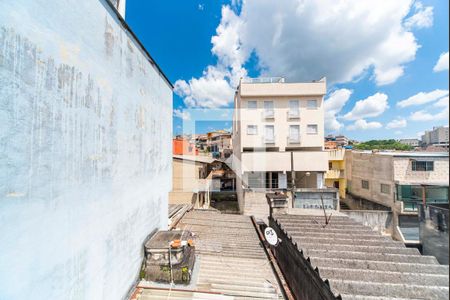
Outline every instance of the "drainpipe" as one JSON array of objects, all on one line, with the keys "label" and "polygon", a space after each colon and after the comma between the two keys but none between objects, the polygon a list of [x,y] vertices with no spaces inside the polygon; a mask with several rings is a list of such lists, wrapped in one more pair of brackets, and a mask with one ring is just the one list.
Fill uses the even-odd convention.
[{"label": "drainpipe", "polygon": [[291,202],[292,207],[294,207],[295,195],[295,189],[296,191],[295,184],[295,180],[294,163],[294,158],[292,150],[290,153],[291,155],[291,188],[292,200],[292,204]]}]

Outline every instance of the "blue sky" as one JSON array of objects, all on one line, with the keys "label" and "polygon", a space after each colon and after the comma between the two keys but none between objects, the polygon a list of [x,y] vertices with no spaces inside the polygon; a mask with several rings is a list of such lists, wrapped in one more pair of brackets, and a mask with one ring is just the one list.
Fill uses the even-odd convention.
[{"label": "blue sky", "polygon": [[[301,6],[297,0],[197,1],[146,1],[128,0],[126,16],[127,22],[176,87],[174,95],[174,133],[180,133],[184,119],[194,119],[188,109],[232,107],[232,92],[238,79],[243,76],[285,76],[288,81],[308,81],[327,75],[329,92],[326,98],[326,133],[342,133],[359,140],[412,137],[434,126],[448,124],[448,62],[449,28],[448,1],[435,0],[363,1],[303,1]],[[197,122],[195,132],[199,133],[214,129],[230,128],[230,121]],[[439,57],[446,52],[446,60],[444,56],[437,67]]]}]

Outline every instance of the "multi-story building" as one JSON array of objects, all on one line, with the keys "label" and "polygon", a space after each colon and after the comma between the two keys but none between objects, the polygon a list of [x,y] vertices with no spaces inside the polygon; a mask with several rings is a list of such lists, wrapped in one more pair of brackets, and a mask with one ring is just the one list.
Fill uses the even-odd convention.
[{"label": "multi-story building", "polygon": [[[233,120],[233,164],[237,177],[237,190],[240,210],[250,214],[259,209],[262,214],[262,206],[267,207],[264,191],[272,189],[295,189],[295,198],[290,202],[291,207],[301,208],[309,205],[321,197],[317,193],[324,193],[324,175],[328,170],[328,153],[324,151],[324,119],[323,98],[326,92],[326,80],[304,83],[286,83],[283,78],[253,79],[241,80],[235,96],[235,110]],[[332,206],[337,191],[333,189],[328,203]]]},{"label": "multi-story building", "polygon": [[198,154],[198,150],[196,147],[195,142],[190,139],[180,136],[175,137],[172,142],[173,148],[173,154],[176,155],[196,155]]},{"label": "multi-story building", "polygon": [[394,152],[346,151],[346,172],[348,193],[356,200],[367,201],[367,204],[383,206],[393,212],[393,235],[398,239],[413,243],[419,240],[419,227],[417,215],[417,209],[418,203],[428,204],[433,203],[448,203],[449,181],[449,153],[417,152]]},{"label": "multi-story building", "polygon": [[346,197],[347,180],[345,174],[345,170],[346,166],[345,161],[345,153],[346,153],[345,149],[341,148],[341,149],[328,150],[328,170],[325,174],[325,185],[328,187],[335,188],[339,190],[339,195],[342,200]]},{"label": "multi-story building", "polygon": [[339,135],[335,137],[335,141],[336,141],[338,147],[344,147],[349,145],[349,139],[346,137],[342,135]]},{"label": "multi-story building", "polygon": [[232,134],[224,130],[217,130],[219,131],[207,132],[207,147],[214,157],[220,158],[224,158],[232,152]]},{"label": "multi-story building", "polygon": [[433,127],[433,130],[429,131],[425,131],[424,135],[422,135],[421,139],[423,147],[424,146],[429,146],[429,145],[445,147],[448,148],[449,144],[449,127],[447,126],[441,126],[439,127]]},{"label": "multi-story building", "polygon": [[420,140],[415,138],[405,138],[407,139],[402,139],[398,140],[399,143],[413,147],[419,147],[420,145]]}]

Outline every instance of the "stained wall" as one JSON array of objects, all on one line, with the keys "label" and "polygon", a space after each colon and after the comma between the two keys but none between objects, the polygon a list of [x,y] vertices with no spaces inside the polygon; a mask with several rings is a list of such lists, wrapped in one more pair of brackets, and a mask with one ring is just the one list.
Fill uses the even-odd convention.
[{"label": "stained wall", "polygon": [[167,226],[167,209],[168,193],[171,189],[172,88],[104,0],[16,0],[0,2],[0,299],[122,299],[138,276],[142,255],[142,243],[153,230]]}]

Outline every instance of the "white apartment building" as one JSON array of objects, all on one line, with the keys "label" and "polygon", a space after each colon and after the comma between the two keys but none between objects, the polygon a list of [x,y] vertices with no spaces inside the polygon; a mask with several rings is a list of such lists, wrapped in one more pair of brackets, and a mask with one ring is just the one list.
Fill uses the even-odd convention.
[{"label": "white apartment building", "polygon": [[[283,78],[269,78],[267,79],[246,79],[241,81],[235,95],[235,108],[233,124],[233,145],[234,159],[233,164],[237,177],[237,190],[240,209],[245,212],[252,209],[250,206],[266,205],[264,192],[268,190],[293,188],[309,195],[302,204],[298,197],[291,203],[292,207],[303,208],[308,199],[312,198],[317,199],[313,193],[324,187],[324,174],[328,169],[328,156],[324,149],[324,116],[323,99],[326,92],[326,80],[304,83],[286,83]],[[253,203],[249,206],[249,191],[252,191]],[[333,191],[333,198],[337,195]]]},{"label": "white apartment building", "polygon": [[422,140],[422,144],[427,145],[431,145],[447,147],[449,146],[449,127],[447,126],[442,126],[438,127],[434,127],[433,130],[429,131],[425,131],[424,136],[423,134],[421,138]]}]

